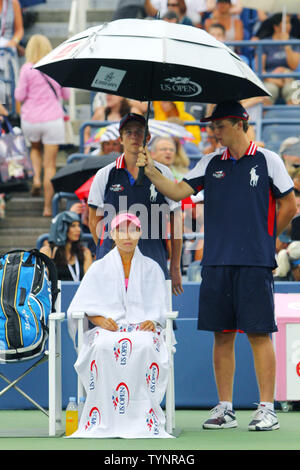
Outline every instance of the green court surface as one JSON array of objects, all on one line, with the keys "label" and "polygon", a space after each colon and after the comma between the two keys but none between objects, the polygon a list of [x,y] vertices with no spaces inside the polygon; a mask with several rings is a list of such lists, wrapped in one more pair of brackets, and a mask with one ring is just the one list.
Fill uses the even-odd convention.
[{"label": "green court surface", "polygon": [[[0,450],[93,450],[118,451],[143,450],[151,451],[186,450],[300,450],[300,411],[294,411],[285,412],[278,411],[280,426],[279,430],[268,432],[250,432],[247,428],[253,410],[235,410],[239,426],[235,429],[217,430],[202,430],[202,423],[208,416],[208,410],[176,410],[176,432],[180,432],[177,438],[169,439],[67,439],[63,437],[47,437],[47,428],[48,422],[47,417],[39,411],[31,410],[20,411],[0,410]],[[5,435],[11,437],[1,437]]]}]

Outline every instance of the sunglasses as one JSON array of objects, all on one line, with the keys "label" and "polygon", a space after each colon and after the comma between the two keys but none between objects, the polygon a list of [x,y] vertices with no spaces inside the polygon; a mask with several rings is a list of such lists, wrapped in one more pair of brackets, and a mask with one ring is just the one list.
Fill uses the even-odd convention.
[{"label": "sunglasses", "polygon": [[174,7],[178,6],[178,3],[167,3],[167,6],[170,7]]}]

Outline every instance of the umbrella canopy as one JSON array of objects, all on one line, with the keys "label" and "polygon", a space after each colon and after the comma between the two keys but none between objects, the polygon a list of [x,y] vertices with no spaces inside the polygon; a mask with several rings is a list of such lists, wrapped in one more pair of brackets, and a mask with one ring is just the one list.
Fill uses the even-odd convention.
[{"label": "umbrella canopy", "polygon": [[88,198],[90,189],[95,176],[94,174],[91,178],[90,178],[82,185],[75,191],[76,196],[81,200],[87,200]]},{"label": "umbrella canopy", "polygon": [[[157,137],[172,137],[181,139],[186,140],[194,140],[193,134],[186,130],[185,127],[175,123],[166,121],[159,121],[151,118],[148,122],[148,127],[151,135],[151,139],[150,144]],[[104,128],[106,129],[101,128],[92,138],[87,141],[86,145],[88,146],[94,143],[100,143],[118,139],[120,137],[119,130],[119,123],[114,123]]]},{"label": "umbrella canopy", "polygon": [[300,4],[299,0],[241,0],[242,6],[252,9],[259,9],[265,11],[269,13],[280,13],[284,11],[288,14],[293,14],[300,13]]},{"label": "umbrella canopy", "polygon": [[64,86],[104,92],[142,101],[181,101],[218,103],[229,99],[240,100],[255,96],[270,95],[263,84],[251,69],[229,48],[201,29],[179,24],[174,24],[161,20],[121,19],[103,25],[90,28],[72,37],[56,48],[34,66]]},{"label": "umbrella canopy", "polygon": [[86,182],[89,178],[96,174],[98,170],[115,161],[119,154],[114,153],[96,157],[87,157],[83,159],[78,162],[71,163],[66,165],[59,170],[51,180],[55,192],[65,191],[63,192],[73,192]]}]

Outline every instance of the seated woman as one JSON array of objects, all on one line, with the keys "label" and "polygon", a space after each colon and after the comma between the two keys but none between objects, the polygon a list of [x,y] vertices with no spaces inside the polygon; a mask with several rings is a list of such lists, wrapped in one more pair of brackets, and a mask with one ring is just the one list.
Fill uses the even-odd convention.
[{"label": "seated woman", "polygon": [[40,251],[53,259],[57,269],[58,279],[64,281],[80,281],[89,268],[93,261],[91,251],[86,247],[82,245],[80,241],[81,233],[80,216],[76,213],[72,211],[64,211],[56,216],[52,221],[48,242],[48,245],[43,246]]},{"label": "seated woman", "polygon": [[[300,64],[300,49],[298,44],[294,45],[263,46],[262,55],[262,63],[263,73],[287,74],[295,72]],[[281,97],[287,105],[298,105],[300,88],[298,80],[293,79],[292,77],[282,78],[265,78],[264,84],[272,96],[264,99],[265,104],[274,104]],[[274,15],[268,20],[272,30],[271,36],[264,39],[272,39],[278,41],[286,41],[294,38],[290,37],[291,26],[290,15],[286,15],[286,23],[283,28],[283,17],[282,12]]]},{"label": "seated woman", "polygon": [[76,324],[72,317],[73,312],[85,312],[86,317],[95,327],[85,331],[83,344],[75,364],[75,368],[84,387],[87,395],[78,430],[70,437],[91,438],[119,437],[124,438],[166,438],[173,437],[164,431],[165,417],[160,405],[165,393],[168,377],[168,354],[164,339],[165,316],[167,309],[167,291],[163,272],[157,263],[151,259],[142,255],[137,245],[142,234],[140,221],[135,215],[128,213],[121,213],[114,218],[111,224],[111,234],[116,246],[102,259],[95,261],[83,279],[68,309],[68,325],[70,334],[75,344]]}]

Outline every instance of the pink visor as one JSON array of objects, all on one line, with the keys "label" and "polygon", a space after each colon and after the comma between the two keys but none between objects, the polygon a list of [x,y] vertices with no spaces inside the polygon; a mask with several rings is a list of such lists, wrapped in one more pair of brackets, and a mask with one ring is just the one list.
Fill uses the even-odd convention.
[{"label": "pink visor", "polygon": [[127,221],[134,224],[136,227],[141,228],[140,219],[139,221],[138,217],[133,214],[129,213],[121,213],[114,217],[114,218],[111,223],[111,227],[112,231],[114,229],[122,223]]}]

